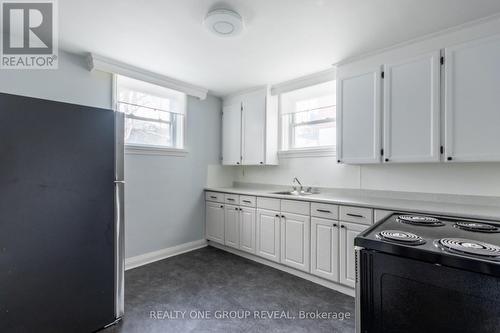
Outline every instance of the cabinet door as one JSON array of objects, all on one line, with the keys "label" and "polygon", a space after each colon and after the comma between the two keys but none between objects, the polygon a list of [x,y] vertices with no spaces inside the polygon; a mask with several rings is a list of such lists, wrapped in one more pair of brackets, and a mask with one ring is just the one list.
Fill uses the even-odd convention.
[{"label": "cabinet door", "polygon": [[306,216],[286,213],[281,214],[281,263],[297,269],[309,272],[310,270],[309,264],[310,254],[310,217]]},{"label": "cabinet door", "polygon": [[236,103],[228,105],[223,106],[222,129],[222,145],[223,165],[239,165],[241,162],[241,113],[241,103]]},{"label": "cabinet door", "polygon": [[255,246],[256,230],[256,208],[250,208],[242,207],[240,210],[240,249],[247,252],[255,254],[256,250]]},{"label": "cabinet door", "polygon": [[243,112],[242,129],[242,157],[243,155],[242,164],[247,165],[259,165],[265,163],[265,151],[266,129],[266,89],[247,94],[242,97]]},{"label": "cabinet door", "polygon": [[256,254],[262,257],[276,262],[280,261],[280,217],[279,212],[263,210],[257,210],[257,213]]},{"label": "cabinet door", "polygon": [[311,218],[311,273],[320,277],[336,282],[338,282],[339,276],[338,268],[339,248],[339,229],[337,221],[318,218]]},{"label": "cabinet door", "polygon": [[227,205],[225,207],[225,215],[224,213],[225,221],[225,245],[239,249],[239,206]]},{"label": "cabinet door", "polygon": [[466,43],[445,49],[445,159],[452,161],[500,161],[500,45],[499,36]]},{"label": "cabinet door", "polygon": [[206,239],[219,243],[224,244],[224,205],[219,203],[211,202],[206,202]]},{"label": "cabinet door", "polygon": [[380,91],[381,69],[374,69],[374,70],[353,76],[340,78],[337,81],[337,154],[339,162],[356,164],[371,163],[380,163],[381,137],[381,102]]},{"label": "cabinet door", "polygon": [[357,235],[369,227],[369,226],[355,224],[349,223],[341,222],[340,235],[340,283],[348,286],[354,288],[355,284],[355,261],[354,240]]},{"label": "cabinet door", "polygon": [[437,51],[411,60],[396,64],[389,64],[384,67],[384,140],[383,145],[385,162],[438,162],[440,158],[440,137],[439,133],[440,119],[440,52]]}]

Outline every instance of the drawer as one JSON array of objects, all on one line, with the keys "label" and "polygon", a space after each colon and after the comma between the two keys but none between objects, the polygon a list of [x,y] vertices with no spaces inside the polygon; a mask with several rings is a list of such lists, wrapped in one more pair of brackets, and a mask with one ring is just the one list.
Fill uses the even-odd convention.
[{"label": "drawer", "polygon": [[368,225],[373,223],[373,209],[369,208],[358,207],[348,206],[340,206],[340,220],[344,221],[349,222],[359,223]]},{"label": "drawer", "polygon": [[246,196],[240,195],[239,204],[242,206],[252,207],[256,207],[256,197],[254,196]]},{"label": "drawer", "polygon": [[331,204],[315,203],[311,203],[311,216],[324,218],[338,220],[338,205]]},{"label": "drawer", "polygon": [[310,212],[310,203],[308,202],[292,200],[281,200],[281,212],[293,213],[296,214],[305,215],[309,216]]},{"label": "drawer", "polygon": [[230,204],[239,205],[239,195],[233,194],[225,194],[224,197],[224,202]]},{"label": "drawer", "polygon": [[206,191],[205,196],[206,201],[210,201],[223,203],[224,201],[224,195],[223,193],[215,192],[207,192]]},{"label": "drawer", "polygon": [[269,198],[261,197],[257,197],[257,208],[261,208],[263,209],[276,211],[280,211],[280,199]]}]

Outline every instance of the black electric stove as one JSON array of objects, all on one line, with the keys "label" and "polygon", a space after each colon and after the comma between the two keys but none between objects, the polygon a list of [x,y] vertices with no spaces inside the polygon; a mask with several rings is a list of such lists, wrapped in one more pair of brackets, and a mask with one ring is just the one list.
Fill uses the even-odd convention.
[{"label": "black electric stove", "polygon": [[395,214],[364,231],[355,239],[357,267],[356,277],[357,311],[357,332],[371,333],[376,332],[500,332],[500,222],[472,220],[420,215]]}]

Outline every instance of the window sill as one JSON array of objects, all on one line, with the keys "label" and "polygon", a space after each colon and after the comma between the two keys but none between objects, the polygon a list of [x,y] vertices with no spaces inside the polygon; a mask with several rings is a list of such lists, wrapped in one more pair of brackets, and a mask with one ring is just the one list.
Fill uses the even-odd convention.
[{"label": "window sill", "polygon": [[185,157],[188,153],[187,149],[182,149],[166,147],[157,146],[139,145],[125,145],[125,154],[138,155],[157,155],[168,156]]},{"label": "window sill", "polygon": [[292,149],[284,151],[278,151],[278,155],[280,159],[289,158],[296,158],[317,157],[321,157],[336,156],[336,146],[330,146],[328,147],[312,148],[296,149]]}]

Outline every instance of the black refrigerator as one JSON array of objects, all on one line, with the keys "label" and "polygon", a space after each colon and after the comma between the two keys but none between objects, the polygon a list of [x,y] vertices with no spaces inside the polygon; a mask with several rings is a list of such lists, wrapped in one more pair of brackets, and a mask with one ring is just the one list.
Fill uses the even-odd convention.
[{"label": "black refrigerator", "polygon": [[118,320],[123,313],[123,116],[110,110],[0,93],[0,332],[94,332]]}]

